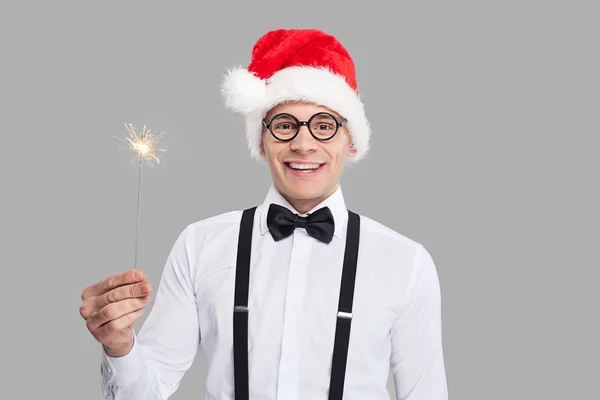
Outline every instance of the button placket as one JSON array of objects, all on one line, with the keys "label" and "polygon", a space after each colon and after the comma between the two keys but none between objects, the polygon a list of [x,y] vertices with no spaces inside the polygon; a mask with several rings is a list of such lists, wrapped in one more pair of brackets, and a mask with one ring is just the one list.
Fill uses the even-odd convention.
[{"label": "button placket", "polygon": [[297,387],[299,379],[299,366],[297,362],[298,343],[300,343],[302,339],[300,335],[302,331],[301,326],[301,315],[297,312],[303,297],[306,290],[306,272],[304,266],[305,260],[304,258],[310,245],[310,241],[311,237],[304,233],[295,232],[293,236],[292,254],[290,260],[286,294],[285,300],[284,323],[282,335],[281,360],[279,372],[278,398],[297,399],[298,392]]}]

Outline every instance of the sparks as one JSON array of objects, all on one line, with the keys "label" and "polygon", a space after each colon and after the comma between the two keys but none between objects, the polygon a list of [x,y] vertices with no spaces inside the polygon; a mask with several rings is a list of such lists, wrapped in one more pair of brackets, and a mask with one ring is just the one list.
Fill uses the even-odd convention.
[{"label": "sparks", "polygon": [[136,132],[135,128],[130,124],[124,124],[130,136],[126,137],[126,139],[129,143],[130,149],[137,153],[137,157],[140,161],[145,160],[148,164],[152,165],[153,161],[160,165],[160,160],[156,152],[163,152],[167,150],[159,147],[160,141],[164,133],[156,135],[150,130],[146,131],[146,127],[145,124],[141,133]]}]

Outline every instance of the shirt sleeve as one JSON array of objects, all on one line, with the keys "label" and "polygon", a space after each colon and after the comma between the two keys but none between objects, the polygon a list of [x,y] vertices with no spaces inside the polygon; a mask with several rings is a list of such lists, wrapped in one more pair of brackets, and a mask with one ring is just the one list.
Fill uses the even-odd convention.
[{"label": "shirt sleeve", "polygon": [[188,243],[189,227],[185,228],[176,241],[169,255],[156,291],[152,308],[138,333],[134,335],[134,346],[128,354],[121,357],[109,357],[102,348],[101,361],[101,386],[105,399],[118,400],[166,400],[177,390],[184,375],[191,366],[199,349],[200,331],[193,282],[189,259],[192,259],[190,252],[194,250]]},{"label": "shirt sleeve", "polygon": [[441,293],[439,280],[435,264],[430,254],[421,244],[416,255],[410,279],[410,284],[401,313],[395,322],[391,332],[392,345],[391,366],[396,392],[396,400],[448,400],[448,394],[442,342],[441,313]]}]

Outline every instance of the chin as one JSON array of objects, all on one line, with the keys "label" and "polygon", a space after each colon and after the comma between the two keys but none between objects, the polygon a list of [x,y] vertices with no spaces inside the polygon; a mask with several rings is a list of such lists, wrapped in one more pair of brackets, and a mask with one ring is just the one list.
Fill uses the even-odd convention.
[{"label": "chin", "polygon": [[296,199],[303,200],[310,200],[322,197],[324,193],[323,187],[307,186],[309,185],[303,186],[294,185],[292,186],[287,186],[288,195]]}]

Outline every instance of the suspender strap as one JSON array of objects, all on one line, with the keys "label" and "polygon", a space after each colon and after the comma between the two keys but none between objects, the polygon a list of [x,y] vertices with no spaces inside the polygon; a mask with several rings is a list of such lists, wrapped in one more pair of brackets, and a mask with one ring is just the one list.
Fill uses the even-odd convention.
[{"label": "suspender strap", "polygon": [[255,211],[257,206],[244,210],[241,221],[238,241],[237,262],[236,266],[235,289],[233,324],[234,368],[235,394],[235,400],[249,400],[248,365],[248,304],[249,280],[251,253],[252,231]]},{"label": "suspender strap", "polygon": [[353,302],[359,243],[360,227],[360,219],[358,214],[348,210],[348,224],[345,253],[344,258],[337,319],[330,380],[329,400],[341,400],[343,396],[344,381],[346,369],[352,314],[352,306]]},{"label": "suspender strap", "polygon": [[[235,400],[249,400],[248,353],[248,301],[252,230],[256,206],[243,211],[239,235],[236,270],[233,327],[234,365]],[[360,230],[360,220],[359,215],[348,210],[348,222],[346,243],[340,290],[337,320],[330,381],[329,400],[342,400],[352,317],[352,310],[358,254]]]}]

